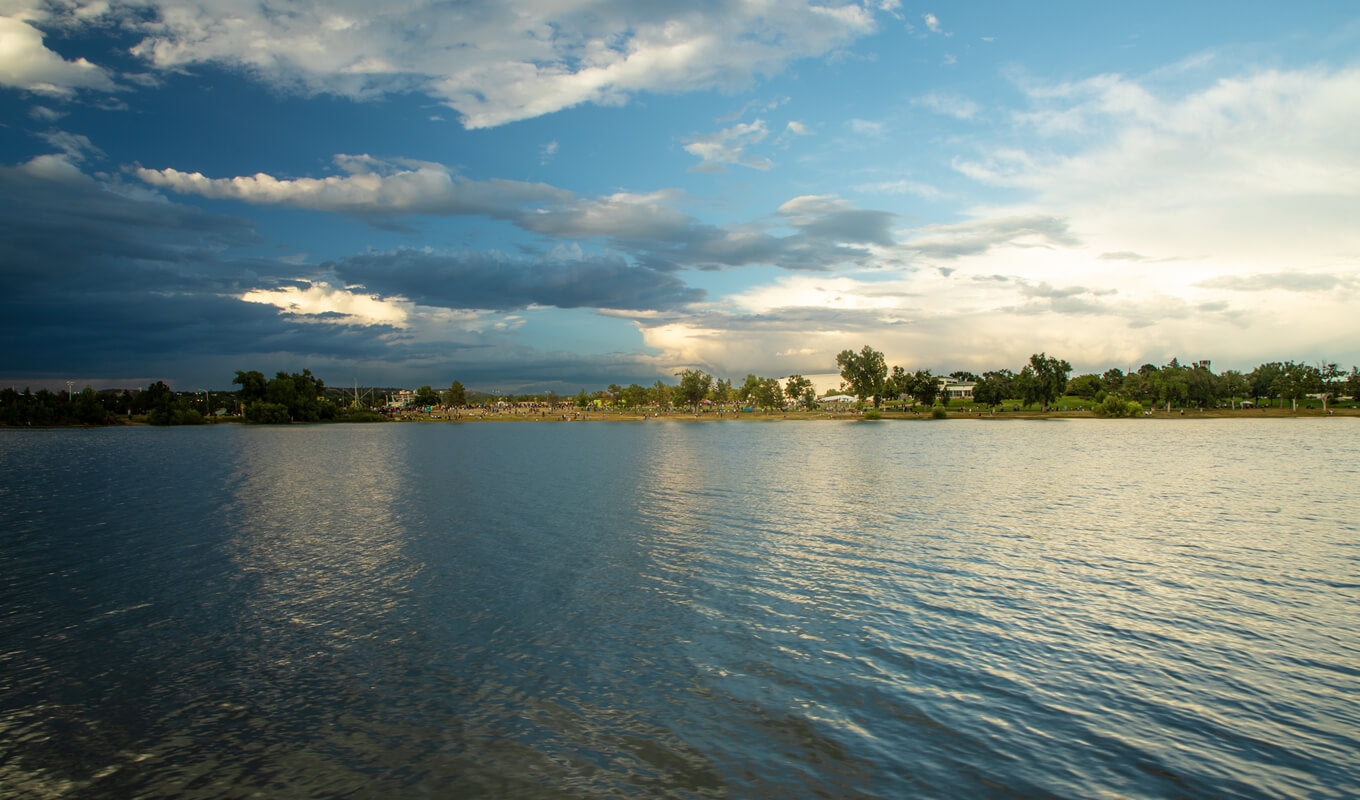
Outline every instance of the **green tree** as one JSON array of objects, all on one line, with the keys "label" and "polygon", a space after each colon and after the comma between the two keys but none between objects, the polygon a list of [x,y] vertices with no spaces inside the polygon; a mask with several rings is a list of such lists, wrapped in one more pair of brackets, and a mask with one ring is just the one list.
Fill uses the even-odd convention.
[{"label": "green tree", "polygon": [[979,403],[992,408],[998,407],[1008,398],[1013,396],[1013,376],[1010,370],[1003,370],[985,372],[982,378],[976,384],[973,391],[974,400]]},{"label": "green tree", "polygon": [[1248,376],[1253,398],[1259,401],[1262,398],[1273,399],[1279,396],[1277,389],[1277,385],[1283,374],[1284,369],[1283,364],[1276,362],[1269,362],[1257,366]]},{"label": "green tree", "polygon": [[1324,411],[1328,408],[1328,402],[1337,396],[1339,387],[1338,378],[1343,374],[1336,363],[1328,363],[1324,362],[1316,368],[1319,385],[1318,389],[1322,399]]},{"label": "green tree", "polygon": [[574,402],[577,408],[584,409],[588,407],[590,403],[590,398],[584,389],[581,389]]},{"label": "green tree", "polygon": [[245,371],[237,370],[232,383],[241,387],[238,393],[240,401],[244,404],[252,401],[264,399],[267,383],[263,374],[258,371]]},{"label": "green tree", "polygon": [[1168,412],[1173,405],[1184,406],[1189,398],[1189,383],[1186,369],[1180,365],[1175,357],[1169,363],[1156,372],[1153,382],[1156,387],[1158,403],[1165,403]]},{"label": "green tree", "polygon": [[1219,395],[1229,399],[1230,407],[1236,408],[1237,398],[1244,396],[1251,389],[1246,377],[1238,370],[1226,370],[1220,375]]},{"label": "green tree", "polygon": [[1200,408],[1206,408],[1214,404],[1223,391],[1222,382],[1219,377],[1214,375],[1209,368],[1201,364],[1197,364],[1187,370],[1185,374],[1187,387],[1187,395],[1190,402]]},{"label": "green tree", "polygon": [[262,400],[257,400],[246,404],[244,416],[247,421],[258,424],[285,424],[291,421],[288,407],[283,404],[270,402]]},{"label": "green tree", "polygon": [[621,394],[624,403],[627,407],[634,408],[644,406],[648,402],[649,396],[648,388],[633,383],[622,390]]},{"label": "green tree", "polygon": [[842,351],[836,358],[842,378],[851,392],[862,402],[871,396],[876,408],[884,392],[888,370],[883,354],[865,345],[858,354],[851,350]]},{"label": "green tree", "polygon": [[1360,367],[1353,366],[1351,371],[1346,380],[1344,385],[1346,394],[1354,401],[1360,400]]},{"label": "green tree", "polygon": [[108,414],[93,388],[87,386],[75,399],[73,412],[77,420],[83,424],[92,425],[105,424]]},{"label": "green tree", "polygon": [[1027,407],[1042,400],[1042,393],[1038,377],[1031,365],[1026,365],[1015,377],[1014,384],[1017,395],[1020,399],[1023,406]]},{"label": "green tree", "polygon": [[719,404],[730,402],[733,396],[732,385],[730,379],[720,379],[715,381],[714,387],[712,391],[712,397],[714,402]]},{"label": "green tree", "polygon": [[445,394],[445,401],[446,405],[454,407],[463,407],[467,405],[467,400],[465,387],[458,380],[454,380],[451,384],[450,388]]},{"label": "green tree", "polygon": [[928,368],[914,372],[911,376],[910,383],[908,390],[914,401],[918,401],[925,406],[932,406],[940,392],[939,380]]},{"label": "green tree", "polygon": [[428,407],[437,406],[441,404],[440,394],[434,390],[430,385],[422,385],[415,393],[413,397],[413,403],[418,407]]},{"label": "green tree", "polygon": [[815,406],[815,391],[812,381],[801,375],[792,375],[787,380],[784,390],[785,396],[789,402],[799,403],[809,410]]},{"label": "green tree", "polygon": [[782,407],[784,403],[783,392],[777,378],[765,378],[759,380],[750,395],[751,402],[758,407],[765,409],[773,409]]},{"label": "green tree", "polygon": [[1093,374],[1086,374],[1071,378],[1068,382],[1066,389],[1067,394],[1079,396],[1092,401],[1104,388],[1104,383],[1100,376]]},{"label": "green tree", "polygon": [[1290,400],[1292,409],[1296,412],[1298,401],[1306,396],[1321,384],[1319,370],[1309,365],[1290,361],[1285,363],[1279,376],[1274,383],[1273,387],[1281,398]]},{"label": "green tree", "polygon": [[1034,390],[1036,399],[1042,401],[1045,409],[1058,398],[1066,387],[1071,365],[1066,361],[1046,356],[1046,353],[1031,355],[1029,365],[1033,370],[1035,382]]},{"label": "green tree", "polygon": [[680,380],[677,392],[677,396],[685,405],[690,407],[697,413],[700,404],[708,395],[712,387],[713,380],[712,376],[698,370],[689,369],[679,374]]},{"label": "green tree", "polygon": [[736,395],[739,401],[744,402],[751,402],[753,393],[757,390],[762,379],[753,374],[748,374],[745,378],[743,385],[736,389]]},{"label": "green tree", "polygon": [[911,377],[902,366],[893,366],[890,375],[885,382],[883,395],[885,399],[895,400],[906,394],[910,394]]}]

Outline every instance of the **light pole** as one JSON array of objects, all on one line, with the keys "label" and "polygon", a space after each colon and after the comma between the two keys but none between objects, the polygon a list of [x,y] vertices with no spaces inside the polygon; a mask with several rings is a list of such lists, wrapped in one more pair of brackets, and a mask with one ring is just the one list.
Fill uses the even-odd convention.
[{"label": "light pole", "polygon": [[73,387],[74,381],[68,379],[66,382],[68,389],[68,403],[72,401],[73,397]]}]

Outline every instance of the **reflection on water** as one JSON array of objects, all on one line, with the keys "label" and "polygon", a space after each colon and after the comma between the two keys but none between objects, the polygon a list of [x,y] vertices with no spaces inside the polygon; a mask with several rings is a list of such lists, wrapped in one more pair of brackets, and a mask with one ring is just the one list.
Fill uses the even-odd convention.
[{"label": "reflection on water", "polygon": [[346,797],[637,797],[1348,797],[1360,794],[1359,640],[1352,621],[1360,592],[1356,431],[1342,420],[1252,422],[651,423],[14,432],[0,437],[0,676],[0,794],[21,796]]}]

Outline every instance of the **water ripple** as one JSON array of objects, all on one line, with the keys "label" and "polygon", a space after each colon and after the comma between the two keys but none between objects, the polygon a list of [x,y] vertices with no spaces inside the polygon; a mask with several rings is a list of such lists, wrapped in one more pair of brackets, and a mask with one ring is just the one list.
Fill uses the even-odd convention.
[{"label": "water ripple", "polygon": [[11,432],[0,437],[0,675],[0,791],[15,796],[163,797],[733,797],[1342,798],[1360,795],[1359,639],[1352,622],[1360,596],[1356,472],[1357,432],[1333,421],[1176,424],[1079,423],[462,426]]}]

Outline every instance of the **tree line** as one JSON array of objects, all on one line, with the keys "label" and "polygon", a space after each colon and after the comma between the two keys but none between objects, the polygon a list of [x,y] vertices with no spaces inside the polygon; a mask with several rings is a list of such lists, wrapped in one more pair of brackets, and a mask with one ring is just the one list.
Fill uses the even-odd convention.
[{"label": "tree line", "polygon": [[[1019,370],[999,369],[976,374],[960,370],[939,377],[927,369],[889,368],[882,353],[866,345],[858,351],[844,350],[836,358],[843,390],[878,408],[884,401],[905,401],[930,407],[942,401],[941,377],[973,383],[971,403],[992,409],[1010,401],[1022,406],[1048,408],[1060,397],[1078,398],[1098,413],[1122,417],[1150,408],[1237,406],[1245,399],[1297,406],[1304,398],[1317,397],[1325,408],[1341,397],[1360,398],[1360,367],[1344,372],[1334,363],[1266,362],[1247,372],[1230,369],[1216,375],[1205,362],[1186,365],[1174,358],[1163,366],[1147,363],[1127,374],[1117,368],[1070,377],[1070,363],[1043,353],[1034,354]],[[108,425],[139,416],[156,425],[200,424],[220,410],[243,413],[245,420],[258,423],[378,420],[386,418],[361,404],[347,401],[307,369],[266,378],[260,371],[235,371],[235,392],[176,392],[160,380],[141,390],[67,391],[0,389],[0,426]],[[819,399],[811,381],[800,374],[781,379],[748,374],[740,384],[692,368],[677,374],[678,383],[611,385],[606,389],[565,398],[553,392],[498,397],[470,391],[457,379],[443,392],[424,385],[415,394],[415,405],[462,407],[492,399],[585,407],[597,402],[628,407],[697,408],[706,401],[721,405],[739,404],[762,409],[815,408]]]},{"label": "tree line", "polygon": [[111,390],[97,391],[88,386],[79,392],[53,392],[44,388],[34,392],[29,389],[19,392],[11,387],[0,390],[0,425],[13,426],[112,425],[136,415],[143,416],[153,424],[200,424],[205,420],[203,411],[196,401],[201,393],[188,394],[176,393],[161,380],[151,384],[144,390]]},{"label": "tree line", "polygon": [[[977,375],[967,372],[950,373],[949,378],[973,383],[972,398],[979,405],[994,408],[1011,399],[1026,407],[1037,405],[1046,409],[1059,397],[1070,396],[1091,402],[1095,411],[1118,417],[1156,406],[1206,408],[1227,403],[1232,408],[1245,399],[1289,402],[1295,411],[1300,400],[1316,395],[1325,407],[1341,396],[1360,397],[1360,368],[1353,367],[1347,375],[1335,363],[1267,362],[1246,373],[1232,369],[1215,375],[1206,361],[1184,366],[1175,358],[1161,367],[1148,363],[1127,374],[1118,368],[1069,378],[1070,363],[1038,352],[1018,372],[1002,368]],[[889,372],[882,354],[867,345],[858,352],[846,349],[836,357],[845,385],[862,402],[872,398],[874,405],[905,395],[931,406],[940,388],[940,380],[927,369],[909,373],[897,366]]]}]

